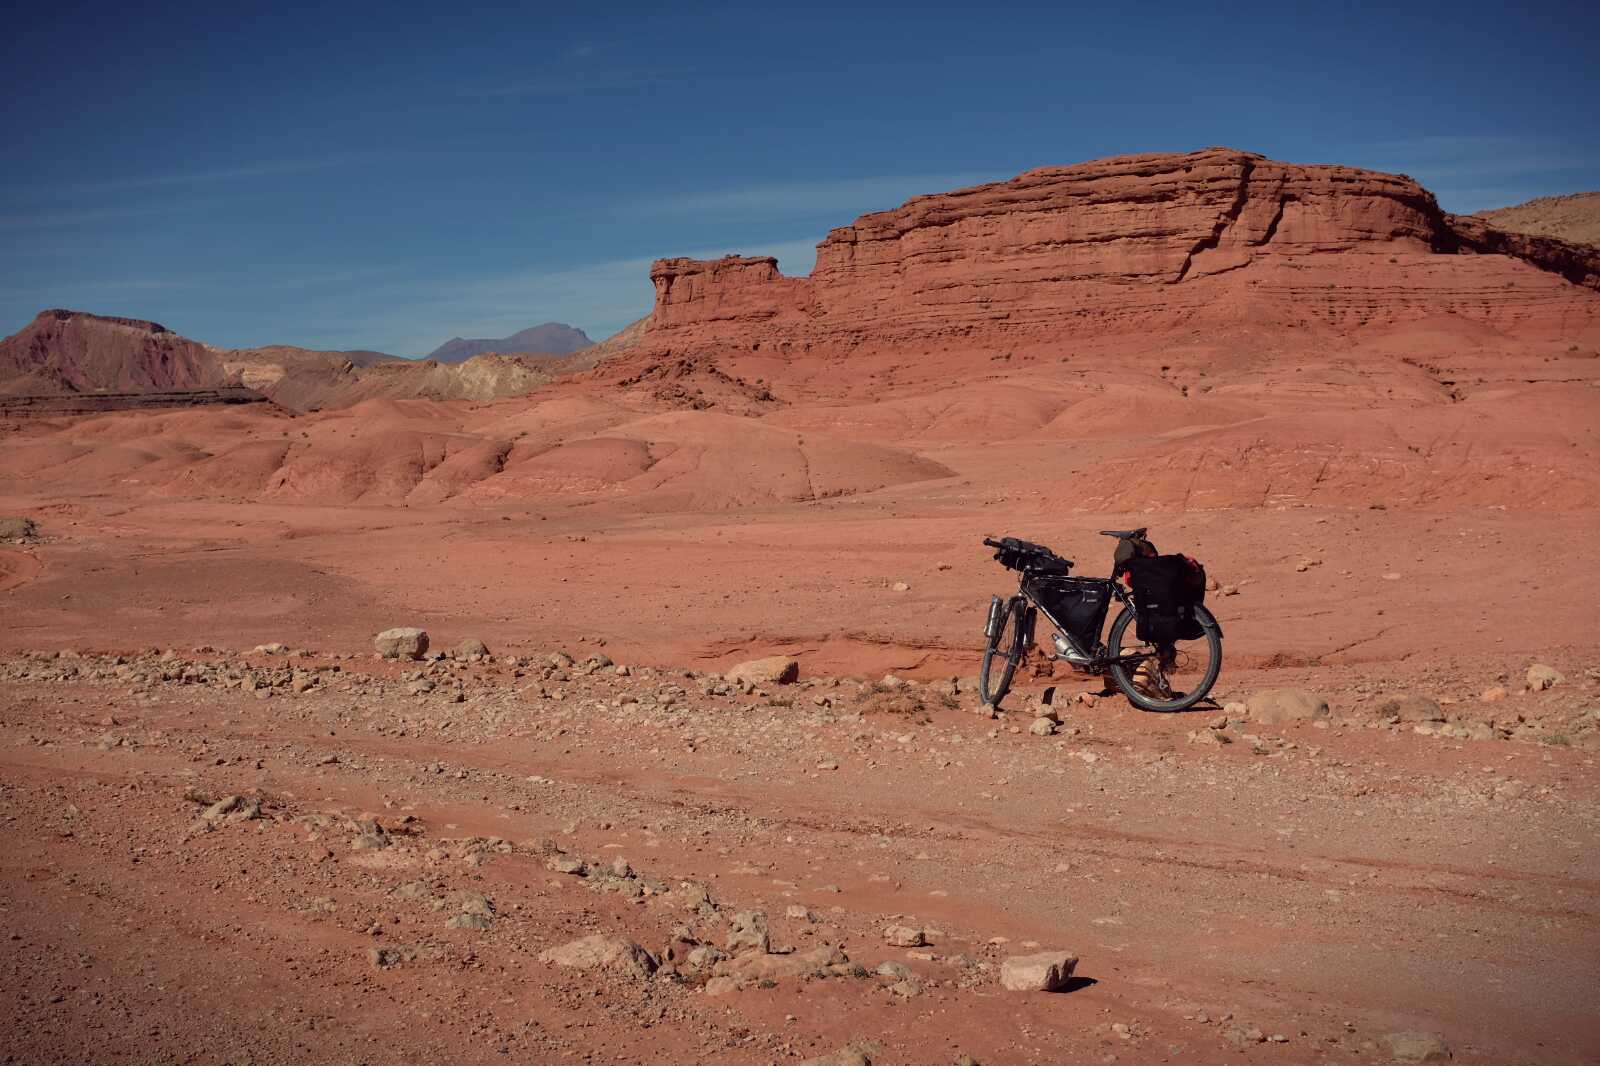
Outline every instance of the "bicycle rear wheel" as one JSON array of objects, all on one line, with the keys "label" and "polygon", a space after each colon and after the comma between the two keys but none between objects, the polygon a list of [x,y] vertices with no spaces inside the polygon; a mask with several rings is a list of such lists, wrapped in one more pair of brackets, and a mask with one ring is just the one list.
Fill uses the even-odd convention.
[{"label": "bicycle rear wheel", "polygon": [[[1205,699],[1217,680],[1221,666],[1221,631],[1209,611],[1201,606],[1195,608],[1196,616],[1204,628],[1203,636],[1194,640],[1181,640],[1168,647],[1159,647],[1140,641],[1137,637],[1134,612],[1125,607],[1114,622],[1107,639],[1108,655],[1113,661],[1108,669],[1114,682],[1135,706],[1145,711],[1168,712],[1185,710]],[[1119,661],[1130,656],[1140,657],[1133,664]]]},{"label": "bicycle rear wheel", "polygon": [[1005,608],[1000,625],[989,641],[984,654],[979,675],[979,690],[982,701],[991,706],[997,706],[1008,691],[1016,669],[1026,651],[1026,602],[1021,596],[1012,598]]}]

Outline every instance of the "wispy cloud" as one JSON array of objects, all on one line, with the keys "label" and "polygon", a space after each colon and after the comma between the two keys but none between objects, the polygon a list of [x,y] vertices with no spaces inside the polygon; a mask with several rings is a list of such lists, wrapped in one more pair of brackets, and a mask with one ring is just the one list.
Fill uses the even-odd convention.
[{"label": "wispy cloud", "polygon": [[209,287],[209,283],[195,280],[177,279],[124,279],[109,280],[68,281],[46,286],[2,289],[4,296],[10,299],[35,299],[58,304],[71,301],[62,299],[63,294],[115,294],[125,292],[160,292],[194,290]]},{"label": "wispy cloud", "polygon": [[124,175],[88,181],[40,185],[14,190],[9,197],[15,201],[41,202],[132,191],[189,187],[306,174],[345,167],[384,158],[391,153],[349,153],[317,157],[251,161],[228,166],[208,167],[154,174]]},{"label": "wispy cloud", "polygon": [[258,161],[234,166],[152,175],[130,176],[80,184],[71,188],[83,191],[104,191],[153,188],[245,180],[310,173],[345,167],[369,157],[354,155],[339,155],[328,157]]},{"label": "wispy cloud", "polygon": [[775,220],[828,215],[842,221],[865,212],[895,207],[914,196],[997,180],[996,174],[962,173],[896,175],[788,182],[776,182],[643,198],[621,205],[621,210],[635,217],[702,219],[710,221]]},{"label": "wispy cloud", "polygon": [[594,93],[667,85],[679,80],[685,72],[671,72],[640,70],[632,71],[597,72],[584,70],[570,75],[550,74],[520,81],[462,88],[459,95],[469,98],[493,98]]},{"label": "wispy cloud", "polygon": [[1342,161],[1387,171],[1409,174],[1436,193],[1447,210],[1468,211],[1500,206],[1536,195],[1600,187],[1600,142],[1536,137],[1492,135],[1426,136],[1348,146]]},{"label": "wispy cloud", "polygon": [[20,212],[0,216],[0,231],[12,231],[34,229],[51,229],[155,216],[163,216],[196,211],[207,205],[195,202],[140,207]]}]

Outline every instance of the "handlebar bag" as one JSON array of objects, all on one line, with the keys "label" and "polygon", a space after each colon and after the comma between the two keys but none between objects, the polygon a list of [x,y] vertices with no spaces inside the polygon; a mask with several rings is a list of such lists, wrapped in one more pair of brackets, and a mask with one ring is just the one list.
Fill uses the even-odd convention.
[{"label": "handlebar bag", "polygon": [[1016,538],[1008,537],[1002,539],[994,557],[1001,565],[1014,570],[1045,574],[1067,574],[1072,564],[1044,546]]}]

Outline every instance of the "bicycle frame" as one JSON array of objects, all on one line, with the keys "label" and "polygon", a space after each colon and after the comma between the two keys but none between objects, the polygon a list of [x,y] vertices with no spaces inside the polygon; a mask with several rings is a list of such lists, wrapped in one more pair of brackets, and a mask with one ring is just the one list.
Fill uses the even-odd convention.
[{"label": "bicycle frame", "polygon": [[[1025,571],[1020,574],[1018,591],[1015,597],[1004,601],[999,596],[992,596],[986,635],[992,637],[997,630],[1006,608],[1017,598],[1023,599],[1029,606],[1024,624],[1024,655],[1028,648],[1036,647],[1035,630],[1037,615],[1042,612],[1050,623],[1063,632],[1067,631],[1066,626],[1032,595],[1028,588],[1028,581],[1032,575]],[[1078,668],[1092,674],[1102,673],[1113,664],[1134,665],[1154,657],[1153,653],[1141,652],[1116,657],[1097,655],[1088,663]],[[1085,578],[1100,583],[1108,588],[1112,598],[1137,617],[1137,610],[1130,592],[1112,578]],[[1050,658],[1055,660],[1060,658],[1052,654]],[[1107,619],[1113,617],[1108,610]]]}]

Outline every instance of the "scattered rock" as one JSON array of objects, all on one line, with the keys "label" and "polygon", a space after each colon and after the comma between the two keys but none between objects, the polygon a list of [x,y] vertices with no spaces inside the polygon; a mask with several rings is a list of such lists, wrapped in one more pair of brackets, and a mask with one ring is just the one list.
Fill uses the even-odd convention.
[{"label": "scattered rock", "polygon": [[896,924],[886,927],[883,931],[884,941],[892,946],[909,948],[923,946],[928,943],[924,929],[916,928]]},{"label": "scattered rock", "polygon": [[1011,956],[1003,960],[1000,971],[1000,979],[1003,987],[1012,991],[1033,991],[1056,992],[1063,989],[1073,974],[1078,961],[1076,956],[1066,952],[1049,951],[1023,956]]},{"label": "scattered rock", "polygon": [[1448,1061],[1454,1056],[1441,1036],[1432,1032],[1402,1031],[1383,1035],[1381,1040],[1388,1048],[1392,1059],[1397,1062],[1411,1063]]},{"label": "scattered rock", "polygon": [[250,799],[237,795],[229,795],[218,800],[212,804],[202,813],[201,818],[207,825],[215,825],[224,821],[239,821],[252,819],[260,817],[260,804],[258,800]]},{"label": "scattered rock", "polygon": [[802,1060],[801,1066],[871,1066],[872,1060],[865,1052],[853,1047],[848,1047],[831,1053]]},{"label": "scattered rock", "polygon": [[733,978],[739,986],[760,981],[825,974],[846,967],[849,961],[846,955],[836,947],[823,945],[814,949],[784,954],[766,954],[751,952],[717,963],[714,970],[716,975]]},{"label": "scattered rock", "polygon": [[453,656],[459,660],[470,660],[476,657],[487,657],[490,653],[485,644],[480,640],[470,638],[458,644],[453,651]]},{"label": "scattered rock", "polygon": [[480,916],[486,918],[492,918],[495,914],[495,909],[491,900],[480,892],[466,891],[456,896],[455,903],[460,914]]},{"label": "scattered rock", "polygon": [[735,955],[750,951],[765,953],[770,951],[770,937],[765,914],[757,911],[744,911],[734,914],[730,921],[730,931],[724,945],[728,952]]},{"label": "scattered rock", "polygon": [[1029,728],[1030,734],[1037,736],[1052,736],[1055,732],[1057,723],[1046,717],[1042,716],[1035,719]]},{"label": "scattered rock", "polygon": [[907,582],[901,581],[896,581],[891,587],[892,591],[899,592],[906,592],[910,590],[910,586]]},{"label": "scattered rock", "polygon": [[560,946],[541,951],[539,961],[560,966],[586,970],[605,969],[640,977],[649,977],[657,967],[656,961],[644,948],[626,939],[600,934],[593,934]]},{"label": "scattered rock", "polygon": [[272,642],[256,646],[252,653],[266,655],[286,655],[289,649],[283,644],[279,642]]},{"label": "scattered rock", "polygon": [[446,924],[451,928],[481,930],[487,930],[492,926],[489,918],[479,914],[462,913],[450,918]]},{"label": "scattered rock", "polygon": [[1262,691],[1252,695],[1247,702],[1248,714],[1253,721],[1263,724],[1283,724],[1328,717],[1329,705],[1325,699],[1305,690],[1289,688],[1281,688]]},{"label": "scattered rock", "polygon": [[374,640],[374,646],[379,653],[386,658],[401,658],[420,660],[426,655],[429,645],[428,633],[420,628],[392,628],[377,634]]},{"label": "scattered rock", "polygon": [[1441,705],[1431,698],[1417,694],[1406,694],[1386,700],[1380,704],[1378,709],[1380,714],[1397,716],[1403,721],[1441,721],[1445,718]]},{"label": "scattered rock", "polygon": [[1534,664],[1529,667],[1526,674],[1526,682],[1529,689],[1533,691],[1541,691],[1549,689],[1561,683],[1565,680],[1564,676],[1550,666],[1543,664]]},{"label": "scattered rock", "polygon": [[774,656],[740,663],[728,670],[725,675],[726,680],[733,683],[766,684],[790,684],[798,679],[799,665],[797,660],[782,656]]}]

